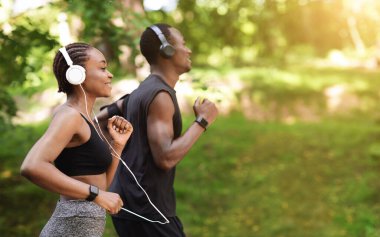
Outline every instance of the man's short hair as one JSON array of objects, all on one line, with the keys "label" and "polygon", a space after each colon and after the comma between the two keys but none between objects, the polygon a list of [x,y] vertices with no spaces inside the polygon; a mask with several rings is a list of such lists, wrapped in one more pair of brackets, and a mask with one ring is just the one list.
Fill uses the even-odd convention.
[{"label": "man's short hair", "polygon": [[[161,47],[161,42],[156,34],[153,30],[148,27],[147,27],[143,33],[142,34],[140,40],[140,49],[142,54],[146,59],[150,65],[156,64],[160,53],[159,54],[160,45]],[[169,29],[173,27],[172,26],[162,23],[157,23],[159,24],[155,24],[161,31],[164,35],[169,43],[173,43],[171,41],[171,35]]]}]

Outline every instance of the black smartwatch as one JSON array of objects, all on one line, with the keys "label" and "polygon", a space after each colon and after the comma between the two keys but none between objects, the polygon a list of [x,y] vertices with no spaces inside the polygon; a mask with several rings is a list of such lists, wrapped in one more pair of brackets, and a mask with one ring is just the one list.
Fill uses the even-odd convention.
[{"label": "black smartwatch", "polygon": [[208,125],[207,119],[206,121],[203,117],[199,116],[198,116],[195,121],[197,123],[203,128],[206,130]]},{"label": "black smartwatch", "polygon": [[88,201],[93,201],[98,195],[99,191],[98,187],[91,185],[90,184],[89,190],[90,194],[89,195],[86,199]]}]

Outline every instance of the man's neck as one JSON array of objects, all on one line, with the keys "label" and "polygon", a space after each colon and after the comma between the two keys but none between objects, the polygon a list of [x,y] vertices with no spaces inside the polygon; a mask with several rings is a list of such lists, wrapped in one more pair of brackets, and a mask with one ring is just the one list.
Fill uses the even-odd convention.
[{"label": "man's neck", "polygon": [[156,66],[152,66],[151,69],[151,74],[154,74],[160,76],[170,87],[174,88],[179,79],[179,75],[173,70],[165,70],[161,68]]}]

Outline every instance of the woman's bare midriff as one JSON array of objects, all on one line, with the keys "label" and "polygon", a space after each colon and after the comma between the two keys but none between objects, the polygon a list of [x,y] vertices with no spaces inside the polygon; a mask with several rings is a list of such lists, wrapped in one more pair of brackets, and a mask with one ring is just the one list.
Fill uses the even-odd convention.
[{"label": "woman's bare midriff", "polygon": [[[70,177],[80,181],[88,184],[91,185],[97,186],[100,190],[105,190],[106,192],[107,186],[106,188],[107,184],[106,173],[102,173],[104,174],[94,175],[75,176],[72,176]],[[71,196],[60,195],[60,200],[73,200],[77,198],[69,197]]]}]

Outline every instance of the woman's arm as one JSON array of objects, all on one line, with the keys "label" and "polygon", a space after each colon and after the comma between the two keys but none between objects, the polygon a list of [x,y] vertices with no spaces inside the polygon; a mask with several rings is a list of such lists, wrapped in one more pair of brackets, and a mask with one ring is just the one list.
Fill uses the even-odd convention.
[{"label": "woman's arm", "polygon": [[130,136],[133,131],[133,127],[127,120],[122,117],[118,116],[114,116],[108,120],[107,126],[109,135],[112,139],[111,143],[111,147],[110,147],[113,159],[111,164],[107,171],[107,188],[111,184],[118,165],[120,160],[119,159],[126,143]]},{"label": "woman's arm", "polygon": [[[21,174],[37,185],[47,190],[77,199],[86,199],[89,195],[89,189],[90,185],[70,177],[64,174],[53,165],[54,160],[68,144],[76,146],[81,144],[86,141],[78,141],[78,134],[80,130],[88,128],[87,124],[76,110],[68,108],[63,108],[55,114],[49,127],[45,133],[31,149],[24,160],[21,167]],[[118,194],[99,190],[99,193],[94,202],[108,211],[112,214],[117,213],[123,204]]]},{"label": "woman's arm", "polygon": [[89,193],[88,189],[89,185],[74,179],[60,172],[53,164],[54,161],[64,148],[66,146],[71,142],[84,122],[79,113],[72,109],[68,108],[63,108],[55,114],[46,132],[31,149],[24,160],[21,167],[21,174],[37,185],[50,191],[75,198],[82,199],[86,198]]},{"label": "woman's arm", "polygon": [[[121,154],[123,149],[123,147],[113,145],[113,151],[111,148],[112,154],[112,162],[108,169],[107,170],[107,188],[109,187],[113,180],[114,176],[116,172],[117,167],[120,161],[119,158],[121,158]],[[115,153],[116,151],[116,155]]]}]

